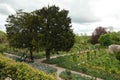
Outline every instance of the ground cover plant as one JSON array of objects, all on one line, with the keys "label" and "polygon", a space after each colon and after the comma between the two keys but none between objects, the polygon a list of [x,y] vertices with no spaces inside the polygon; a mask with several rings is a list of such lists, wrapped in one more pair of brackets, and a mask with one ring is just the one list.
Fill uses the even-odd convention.
[{"label": "ground cover plant", "polygon": [[69,70],[64,70],[66,71],[61,72],[60,77],[64,79],[65,80],[95,80],[95,79],[82,76],[79,76],[81,75],[71,73]]}]

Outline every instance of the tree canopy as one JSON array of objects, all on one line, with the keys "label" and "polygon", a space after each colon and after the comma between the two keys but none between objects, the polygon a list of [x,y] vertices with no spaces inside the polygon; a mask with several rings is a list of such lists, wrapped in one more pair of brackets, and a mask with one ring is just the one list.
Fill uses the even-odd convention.
[{"label": "tree canopy", "polygon": [[[49,52],[52,50],[56,51],[54,52],[60,51],[64,51],[68,50],[73,46],[74,42],[74,36],[73,32],[71,28],[71,20],[69,16],[68,18],[68,11],[66,10],[59,10],[59,7],[53,6],[49,7],[49,6],[47,7],[43,7],[42,9],[34,11],[34,13],[37,13],[35,14],[41,16],[43,25],[41,31],[42,36],[43,34],[42,39],[42,43],[44,48],[45,48],[47,56],[48,54],[49,56]],[[45,56],[48,58],[50,57]]]},{"label": "tree canopy", "polygon": [[109,34],[104,34],[100,36],[98,40],[101,45],[104,46],[109,46],[112,42],[111,38]]},{"label": "tree canopy", "polygon": [[120,33],[118,32],[112,32],[108,35],[110,35],[112,42],[112,44],[119,44],[120,46]]},{"label": "tree canopy", "polygon": [[7,20],[8,24],[6,24],[6,28],[8,36],[8,39],[11,46],[18,48],[28,48],[30,51],[30,55],[31,57],[29,58],[33,59],[32,55],[33,49],[36,49],[36,45],[33,44],[34,41],[37,42],[39,38],[38,35],[40,34],[39,29],[39,24],[38,17],[34,15],[31,13],[22,12],[20,9],[19,11],[17,11],[15,15],[10,15]]},{"label": "tree canopy", "polygon": [[94,44],[98,43],[98,40],[101,35],[107,33],[106,29],[105,28],[100,26],[101,27],[97,27],[93,32],[91,38],[91,43]]},{"label": "tree canopy", "polygon": [[60,51],[66,51],[70,50],[74,43],[74,36],[73,32],[71,28],[71,19],[72,18],[68,17],[68,11],[63,9],[64,10],[60,10],[58,6],[57,8],[54,4],[53,6],[43,7],[42,9],[36,10],[32,12],[29,13],[21,11],[22,10],[17,11],[15,15],[10,15],[7,20],[8,24],[6,24],[6,27],[9,41],[11,46],[17,47],[20,48],[29,48],[31,55],[31,59],[32,57],[32,51],[36,49],[40,49],[38,48],[41,47],[46,51],[46,57],[48,61],[50,58],[50,52],[53,51],[57,52]]},{"label": "tree canopy", "polygon": [[107,46],[111,44],[119,44],[120,46],[120,41],[119,43],[120,39],[120,33],[118,32],[109,32],[111,33],[101,35],[99,38],[99,43],[103,46]]}]

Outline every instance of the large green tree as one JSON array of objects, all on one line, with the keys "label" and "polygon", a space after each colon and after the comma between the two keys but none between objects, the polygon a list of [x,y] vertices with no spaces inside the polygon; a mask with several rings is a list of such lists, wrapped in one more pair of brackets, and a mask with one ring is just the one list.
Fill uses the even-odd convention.
[{"label": "large green tree", "polygon": [[8,24],[6,24],[6,28],[8,36],[8,39],[11,46],[18,48],[28,48],[30,52],[30,59],[33,60],[33,55],[32,57],[33,50],[35,50],[38,45],[36,44],[40,38],[38,35],[40,34],[40,23],[38,18],[39,17],[31,13],[22,12],[21,10],[20,10],[15,13],[17,14],[11,15],[9,16],[7,20]]},{"label": "large green tree", "polygon": [[53,6],[49,6],[47,7],[43,7],[42,9],[34,11],[35,14],[39,16],[41,16],[42,22],[41,20],[42,24],[43,22],[41,30],[42,38],[41,45],[43,45],[44,50],[45,48],[46,54],[46,59],[49,60],[50,58],[50,52],[52,51],[56,52],[61,51],[67,51],[71,49],[71,48],[74,44],[74,36],[73,32],[71,28],[71,19],[72,18],[68,17],[68,11],[66,10],[60,10],[59,7]]},{"label": "large green tree", "polygon": [[66,51],[70,50],[74,43],[74,36],[73,32],[71,28],[71,20],[69,16],[68,18],[68,11],[66,10],[60,10],[59,7],[53,6],[49,7],[50,6],[46,7],[41,8],[43,9],[32,11],[34,12],[28,13],[20,11],[19,11],[14,15],[10,15],[7,20],[8,24],[6,24],[6,27],[9,41],[11,45],[12,46],[20,48],[29,48],[31,57],[32,60],[32,52],[37,48],[42,47],[46,52],[46,59],[49,60],[50,58],[50,52],[52,51],[56,52],[61,51]]}]

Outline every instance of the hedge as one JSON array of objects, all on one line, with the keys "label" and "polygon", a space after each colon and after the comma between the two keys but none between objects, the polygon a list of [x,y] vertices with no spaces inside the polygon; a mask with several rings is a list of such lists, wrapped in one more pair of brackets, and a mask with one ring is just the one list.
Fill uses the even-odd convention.
[{"label": "hedge", "polygon": [[52,75],[46,74],[46,73],[41,71],[37,69],[32,68],[32,67],[27,64],[23,63],[25,62],[19,63],[21,62],[15,62],[15,61],[4,56],[0,54],[0,80],[5,80],[5,78],[11,78],[13,80],[56,80]]}]

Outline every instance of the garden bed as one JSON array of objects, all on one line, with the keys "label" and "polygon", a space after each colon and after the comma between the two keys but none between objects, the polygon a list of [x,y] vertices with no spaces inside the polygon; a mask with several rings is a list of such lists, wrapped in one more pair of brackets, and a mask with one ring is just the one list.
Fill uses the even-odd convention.
[{"label": "garden bed", "polygon": [[67,69],[72,70],[83,73],[96,77],[101,78],[105,80],[118,80],[120,79],[119,74],[120,76],[120,69],[119,65],[120,65],[119,63],[114,56],[112,56],[112,60],[111,62],[110,55],[104,50],[99,50],[101,51],[97,51],[95,56],[94,53],[90,53],[89,57],[90,57],[92,58],[88,60],[87,55],[88,54],[79,55],[81,56],[74,55],[64,56],[58,57],[54,59],[51,59],[49,62],[45,61],[43,62],[46,62],[50,64],[56,64],[56,65]]},{"label": "garden bed", "polygon": [[39,63],[41,64],[35,63],[31,63],[29,64],[36,68],[47,73],[54,74],[56,73],[57,69],[52,67],[45,64]]},{"label": "garden bed", "polygon": [[60,77],[65,80],[96,80],[92,78],[91,79],[87,77],[76,74],[71,73],[69,70],[64,70],[66,71],[61,72]]}]

